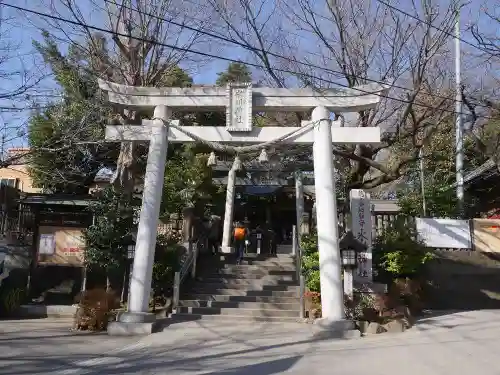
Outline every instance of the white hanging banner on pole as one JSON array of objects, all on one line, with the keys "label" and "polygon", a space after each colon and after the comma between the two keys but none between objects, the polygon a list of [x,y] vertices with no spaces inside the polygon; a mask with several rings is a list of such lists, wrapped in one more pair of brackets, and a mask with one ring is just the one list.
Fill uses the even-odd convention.
[{"label": "white hanging banner on pole", "polygon": [[422,218],[416,218],[416,227],[419,239],[424,242],[427,247],[436,248],[447,248],[468,249],[472,248],[472,239],[469,222],[468,220],[446,219]]}]

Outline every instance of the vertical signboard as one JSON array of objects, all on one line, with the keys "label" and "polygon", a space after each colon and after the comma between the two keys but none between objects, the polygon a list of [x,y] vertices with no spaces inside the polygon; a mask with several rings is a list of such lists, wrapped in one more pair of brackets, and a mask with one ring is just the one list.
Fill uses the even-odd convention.
[{"label": "vertical signboard", "polygon": [[351,225],[352,231],[355,238],[367,246],[367,251],[358,253],[358,261],[357,276],[372,282],[373,277],[372,254],[372,219],[370,195],[363,190],[359,189],[354,189],[350,191],[350,208],[352,224]]},{"label": "vertical signboard", "polygon": [[251,83],[230,83],[228,86],[228,91],[227,95],[228,99],[228,104],[226,116],[226,129],[229,131],[235,131],[248,132],[252,130],[252,87]]}]

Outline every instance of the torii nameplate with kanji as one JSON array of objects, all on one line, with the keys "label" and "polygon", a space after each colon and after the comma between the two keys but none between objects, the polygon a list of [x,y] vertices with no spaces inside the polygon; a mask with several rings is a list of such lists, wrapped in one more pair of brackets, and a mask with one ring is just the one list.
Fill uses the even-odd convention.
[{"label": "torii nameplate with kanji", "polygon": [[227,95],[228,103],[226,109],[226,130],[232,132],[252,132],[252,83],[229,83],[227,87]]}]

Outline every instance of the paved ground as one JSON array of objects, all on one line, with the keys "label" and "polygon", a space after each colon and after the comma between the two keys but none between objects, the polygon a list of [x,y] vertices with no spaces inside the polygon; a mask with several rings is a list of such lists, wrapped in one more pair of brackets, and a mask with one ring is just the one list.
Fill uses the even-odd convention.
[{"label": "paved ground", "polygon": [[[258,323],[251,324],[219,323],[200,321],[172,325],[163,332],[140,339],[134,338],[113,338],[95,335],[73,335],[60,323],[45,323],[29,321],[0,322],[0,374],[33,374],[86,374],[93,375],[110,374],[199,374],[248,375],[295,374],[384,375],[391,374],[420,375],[500,374],[498,359],[500,344],[500,311],[480,311],[474,312],[450,314],[425,319],[412,330],[402,334],[380,335],[354,340],[315,340],[314,327],[310,325],[290,324],[282,325]],[[42,329],[42,324],[49,328]]]}]

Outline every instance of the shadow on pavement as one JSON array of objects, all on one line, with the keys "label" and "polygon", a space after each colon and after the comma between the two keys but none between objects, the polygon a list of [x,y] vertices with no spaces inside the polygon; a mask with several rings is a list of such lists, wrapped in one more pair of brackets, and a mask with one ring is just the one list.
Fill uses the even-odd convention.
[{"label": "shadow on pavement", "polygon": [[294,366],[296,362],[302,358],[302,356],[296,356],[292,357],[268,361],[260,363],[232,368],[224,370],[219,370],[212,372],[204,374],[207,375],[213,375],[217,374],[226,375],[266,375],[279,374],[284,372],[290,369]]}]

